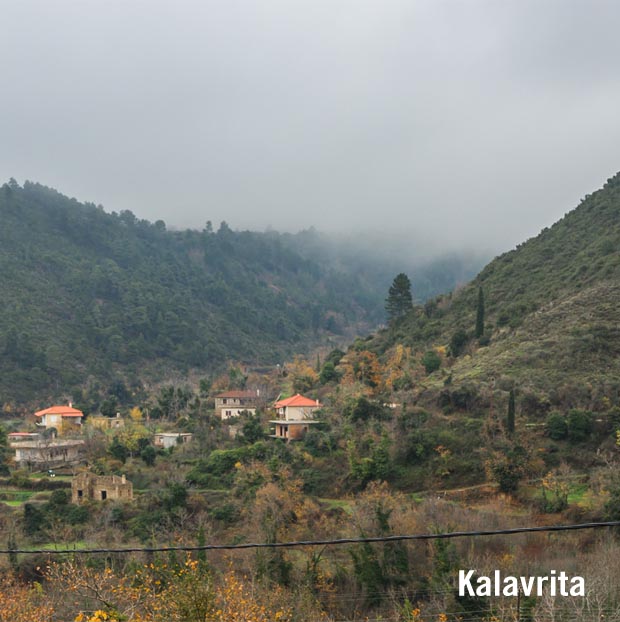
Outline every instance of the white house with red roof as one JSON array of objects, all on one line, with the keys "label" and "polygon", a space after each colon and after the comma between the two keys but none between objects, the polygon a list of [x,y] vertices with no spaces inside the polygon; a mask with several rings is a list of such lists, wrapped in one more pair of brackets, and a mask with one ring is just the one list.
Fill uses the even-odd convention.
[{"label": "white house with red roof", "polygon": [[278,401],[273,405],[280,418],[269,422],[275,424],[275,432],[274,437],[289,440],[299,440],[307,433],[309,426],[320,422],[312,419],[313,414],[322,407],[319,401],[310,399],[297,393],[295,396]]},{"label": "white house with red roof", "polygon": [[52,428],[56,429],[59,435],[74,432],[81,433],[82,420],[84,416],[83,411],[73,408],[71,404],[67,406],[53,406],[49,408],[35,412],[35,417],[37,418],[36,425],[43,428],[48,429]]}]

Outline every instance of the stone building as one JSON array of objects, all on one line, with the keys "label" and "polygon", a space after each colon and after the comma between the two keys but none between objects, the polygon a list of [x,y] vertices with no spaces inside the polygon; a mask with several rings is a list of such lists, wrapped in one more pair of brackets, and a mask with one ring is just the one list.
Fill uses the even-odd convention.
[{"label": "stone building", "polygon": [[78,504],[86,500],[105,500],[109,499],[118,500],[133,500],[133,487],[132,483],[125,479],[125,475],[118,476],[114,475],[108,476],[100,476],[87,472],[83,472],[74,477],[72,481],[72,503]]},{"label": "stone building", "polygon": [[125,423],[124,419],[117,413],[116,417],[98,416],[90,416],[87,420],[87,424],[97,429],[104,430],[109,430],[118,429],[124,427]]}]

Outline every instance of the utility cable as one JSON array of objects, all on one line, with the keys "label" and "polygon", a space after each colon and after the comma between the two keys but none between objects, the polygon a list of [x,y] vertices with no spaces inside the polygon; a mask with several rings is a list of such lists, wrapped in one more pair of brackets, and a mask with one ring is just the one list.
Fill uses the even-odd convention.
[{"label": "utility cable", "polygon": [[607,521],[576,524],[515,528],[494,530],[460,531],[437,533],[368,537],[315,540],[304,540],[285,542],[260,543],[215,544],[192,546],[188,545],[152,547],[104,548],[80,549],[0,549],[0,554],[47,554],[51,555],[66,554],[115,554],[138,553],[151,553],[183,551],[188,552],[272,548],[282,548],[341,545],[348,544],[383,543],[406,541],[419,541],[506,535],[513,535],[523,533],[559,532],[614,527],[620,527],[620,521]]}]

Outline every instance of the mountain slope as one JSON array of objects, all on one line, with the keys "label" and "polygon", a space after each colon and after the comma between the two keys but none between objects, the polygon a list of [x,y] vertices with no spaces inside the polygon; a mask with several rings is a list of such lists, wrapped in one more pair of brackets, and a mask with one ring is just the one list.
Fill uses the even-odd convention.
[{"label": "mountain slope", "polygon": [[[63,395],[90,378],[105,384],[118,377],[162,379],[193,367],[208,372],[232,359],[251,364],[275,363],[322,340],[349,338],[383,321],[383,299],[389,283],[385,266],[372,270],[360,270],[354,260],[332,261],[339,253],[326,251],[330,242],[308,232],[297,234],[234,232],[223,222],[215,232],[209,223],[203,231],[167,231],[164,223],[139,220],[131,212],[107,213],[99,205],[78,203],[49,188],[27,181],[22,188],[14,180],[0,188],[0,358],[0,403]],[[301,252],[311,239],[316,254]],[[420,277],[433,281],[431,265]],[[453,278],[459,278],[459,265],[452,265]]]},{"label": "mountain slope", "polygon": [[[418,352],[441,345],[448,347],[456,333],[463,331],[464,348],[459,356],[448,358],[446,367],[426,380],[423,386],[439,388],[449,372],[452,383],[506,378],[506,387],[512,382],[550,392],[565,384],[610,383],[619,370],[620,338],[620,315],[618,308],[620,289],[620,174],[609,180],[602,189],[585,198],[579,206],[550,228],[489,263],[471,283],[452,295],[442,296],[414,310],[405,318],[377,336],[370,346],[381,353],[398,343],[411,346]],[[474,338],[478,297],[481,287],[485,303],[485,333],[480,341]]]}]

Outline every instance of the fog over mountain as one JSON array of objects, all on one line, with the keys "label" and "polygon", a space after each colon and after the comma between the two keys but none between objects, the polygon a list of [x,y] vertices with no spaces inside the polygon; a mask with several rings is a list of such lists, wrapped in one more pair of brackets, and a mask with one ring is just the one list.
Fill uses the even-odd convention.
[{"label": "fog over mountain", "polygon": [[293,231],[310,227],[354,236],[397,233],[405,244],[435,254],[467,247],[493,253],[510,247],[549,225],[620,167],[619,83],[616,78],[620,44],[616,30],[620,6],[612,1],[535,2],[531,0],[452,2],[437,0],[374,2],[363,0],[262,1],[94,2],[25,0],[4,6],[0,58],[5,94],[0,100],[0,178],[32,179],[117,211],[130,209],[143,219],[164,219],[169,226],[202,228],[206,220],[227,221],[231,227]]}]

